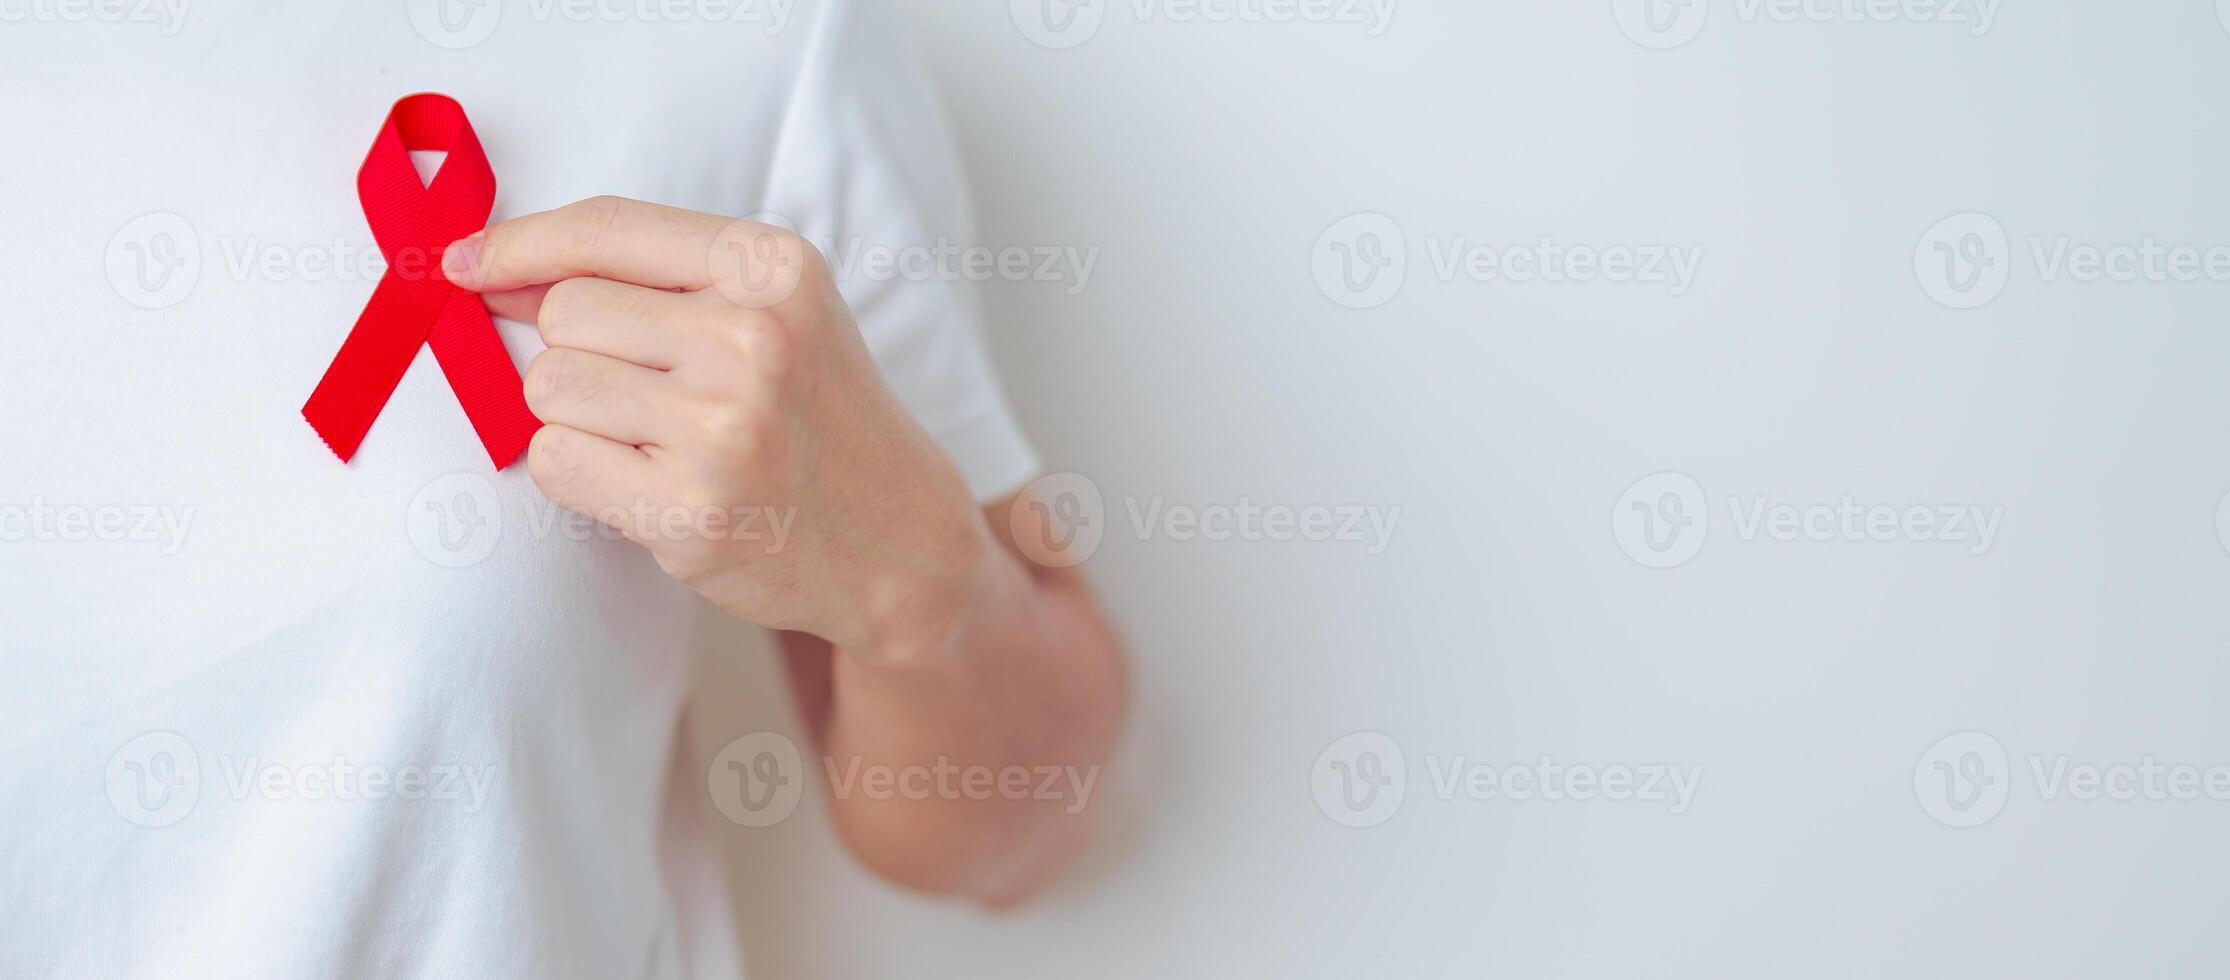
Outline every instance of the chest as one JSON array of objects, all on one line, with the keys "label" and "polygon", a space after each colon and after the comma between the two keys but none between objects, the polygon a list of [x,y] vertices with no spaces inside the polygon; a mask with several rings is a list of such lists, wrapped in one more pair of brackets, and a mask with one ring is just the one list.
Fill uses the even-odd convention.
[{"label": "chest", "polygon": [[[0,163],[0,289],[9,297],[0,324],[0,580],[12,655],[68,661],[23,667],[48,683],[23,687],[65,704],[73,684],[110,685],[120,673],[149,688],[257,646],[317,655],[484,656],[490,670],[592,688],[620,665],[566,654],[676,645],[691,612],[690,598],[635,547],[545,501],[520,464],[495,472],[430,351],[421,349],[349,464],[333,458],[298,412],[387,268],[357,198],[355,174],[391,102],[410,91],[445,90],[465,104],[497,178],[494,221],[606,192],[711,209],[742,210],[766,176],[738,138],[682,123],[701,86],[685,48],[661,72],[618,77],[580,71],[590,32],[559,32],[539,41],[528,23],[482,52],[447,51],[424,43],[402,18],[372,10],[240,5],[210,11],[179,34],[57,30],[7,38],[0,126],[28,135]],[[772,131],[751,118],[779,111],[779,86],[768,85],[765,104],[733,105],[724,134]],[[507,351],[521,366],[543,348],[531,326],[498,321]]]}]

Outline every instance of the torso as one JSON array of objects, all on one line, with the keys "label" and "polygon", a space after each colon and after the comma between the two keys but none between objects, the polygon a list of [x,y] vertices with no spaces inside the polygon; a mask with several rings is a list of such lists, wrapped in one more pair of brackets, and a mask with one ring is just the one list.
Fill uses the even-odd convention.
[{"label": "torso", "polygon": [[[355,193],[354,174],[391,102],[415,90],[453,94],[471,116],[498,179],[495,220],[607,192],[727,214],[753,212],[811,9],[775,36],[762,24],[538,24],[522,4],[478,47],[449,51],[416,32],[398,5],[265,4],[194,7],[174,37],[153,24],[23,23],[0,26],[0,129],[10,134],[0,169],[0,279],[12,301],[0,320],[0,672],[0,808],[7,860],[0,908],[14,937],[53,937],[0,950],[0,973],[60,973],[91,964],[164,974],[172,963],[225,962],[241,974],[418,973],[631,976],[673,968],[673,914],[657,851],[695,600],[639,550],[556,512],[517,465],[495,472],[429,352],[423,349],[351,463],[330,454],[297,413],[370,293],[380,265]],[[529,326],[499,323],[515,362],[542,348]],[[384,793],[365,780],[374,766],[391,775]],[[398,783],[414,767],[427,775],[415,792]]]}]

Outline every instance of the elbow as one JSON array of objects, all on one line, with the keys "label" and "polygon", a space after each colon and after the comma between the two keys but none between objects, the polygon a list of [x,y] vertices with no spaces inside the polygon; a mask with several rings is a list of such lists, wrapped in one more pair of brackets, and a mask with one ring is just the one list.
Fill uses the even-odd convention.
[{"label": "elbow", "polygon": [[981,809],[938,802],[935,806],[837,808],[836,827],[847,848],[866,869],[896,886],[927,895],[967,899],[998,910],[1020,906],[1052,884],[1088,848],[1096,828],[1096,817],[1088,800],[1073,812],[1059,805],[1047,812],[986,814]]}]

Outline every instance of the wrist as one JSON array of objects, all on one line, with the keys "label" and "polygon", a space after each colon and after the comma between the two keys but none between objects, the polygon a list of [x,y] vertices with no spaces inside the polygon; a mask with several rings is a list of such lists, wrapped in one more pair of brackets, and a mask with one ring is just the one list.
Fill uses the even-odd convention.
[{"label": "wrist", "polygon": [[941,533],[930,536],[930,543],[901,556],[867,583],[846,638],[830,637],[840,654],[866,667],[905,671],[936,670],[960,665],[974,638],[1004,609],[1010,609],[1014,594],[1028,587],[1028,578],[996,540],[979,510],[965,504]]}]

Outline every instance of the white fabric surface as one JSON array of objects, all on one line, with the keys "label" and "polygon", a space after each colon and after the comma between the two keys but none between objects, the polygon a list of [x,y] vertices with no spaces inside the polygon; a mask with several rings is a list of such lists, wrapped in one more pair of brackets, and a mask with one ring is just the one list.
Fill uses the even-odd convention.
[{"label": "white fabric surface", "polygon": [[[738,967],[715,863],[704,842],[705,772],[677,749],[695,599],[632,544],[578,533],[536,491],[520,463],[494,474],[430,353],[422,350],[351,465],[334,460],[297,413],[365,301],[378,272],[353,177],[390,103],[415,90],[451,93],[469,112],[498,177],[497,220],[606,192],[724,214],[778,213],[820,242],[930,245],[971,235],[956,161],[932,98],[882,6],[755,0],[721,4],[452,4],[454,17],[499,12],[485,39],[422,30],[429,3],[297,4],[271,1],[190,5],[178,24],[27,15],[0,27],[0,211],[0,340],[0,945],[0,976],[731,976]],[[842,284],[889,380],[985,497],[1019,484],[1035,467],[983,358],[968,282],[897,278]],[[498,325],[522,366],[542,346],[527,325]]]}]

